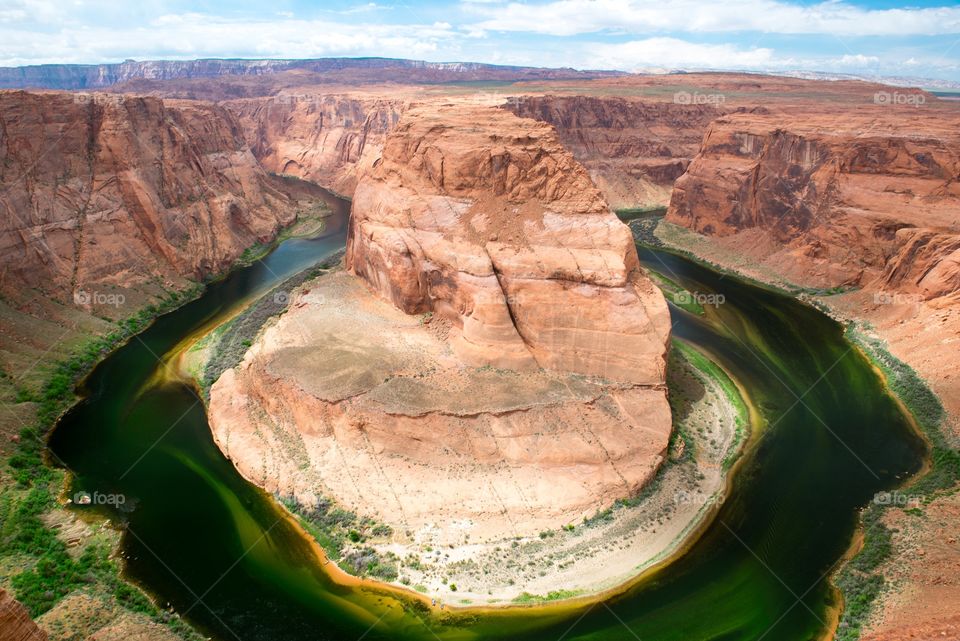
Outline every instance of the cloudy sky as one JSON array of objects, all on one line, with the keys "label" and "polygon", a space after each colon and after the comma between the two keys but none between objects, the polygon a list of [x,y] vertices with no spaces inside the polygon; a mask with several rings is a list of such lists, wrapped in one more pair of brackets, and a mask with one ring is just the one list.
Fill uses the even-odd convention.
[{"label": "cloudy sky", "polygon": [[789,0],[564,0],[428,2],[381,0],[377,2],[309,2],[298,0],[0,0],[0,65],[115,62],[127,59],[168,59],[206,57],[261,57],[388,56],[443,61],[476,61],[509,64],[636,70],[656,68],[737,69],[767,71],[807,70],[889,76],[927,77],[960,81],[960,5],[954,0],[912,0],[908,2],[839,0],[812,2]]}]

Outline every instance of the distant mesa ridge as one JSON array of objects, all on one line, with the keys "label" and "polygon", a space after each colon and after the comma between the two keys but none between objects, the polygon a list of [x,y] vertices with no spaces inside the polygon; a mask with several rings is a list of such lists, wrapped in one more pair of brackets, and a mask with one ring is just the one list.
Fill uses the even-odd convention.
[{"label": "distant mesa ridge", "polygon": [[[582,71],[569,68],[545,68],[497,65],[472,62],[440,62],[372,57],[359,58],[275,59],[216,59],[137,61],[103,64],[49,64],[13,67],[0,67],[0,88],[13,89],[27,88],[72,90],[104,88],[130,80],[169,80],[191,78],[211,78],[228,75],[255,76],[298,70],[315,73],[325,73],[349,70],[365,70],[365,81],[449,82],[453,81],[586,79],[624,75],[616,71]],[[369,71],[383,71],[383,76],[370,76]]]}]

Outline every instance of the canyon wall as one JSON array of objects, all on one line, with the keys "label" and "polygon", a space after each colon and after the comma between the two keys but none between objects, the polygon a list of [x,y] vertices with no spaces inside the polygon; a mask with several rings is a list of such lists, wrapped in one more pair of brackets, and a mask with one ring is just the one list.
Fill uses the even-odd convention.
[{"label": "canyon wall", "polygon": [[722,107],[710,104],[681,104],[614,97],[545,95],[510,98],[504,107],[522,117],[532,118],[553,125],[563,145],[588,169],[591,177],[613,208],[666,206],[674,181],[685,171],[692,157],[696,154],[709,123],[725,111]]},{"label": "canyon wall", "polygon": [[0,588],[0,641],[47,641],[48,637],[47,633],[41,630],[31,619],[25,607],[4,590]]},{"label": "canyon wall", "polygon": [[262,169],[244,141],[235,119],[224,109],[207,104],[105,95],[38,94],[4,91],[0,95],[0,179],[5,188],[0,194],[0,253],[2,264],[0,290],[13,300],[23,299],[24,290],[34,290],[64,302],[76,291],[104,286],[127,287],[151,281],[171,282],[179,278],[202,279],[228,268],[249,246],[272,239],[280,227],[296,217],[292,201]]},{"label": "canyon wall", "polygon": [[725,115],[712,124],[686,174],[677,181],[666,220],[710,237],[712,243],[686,247],[707,259],[732,266],[760,278],[822,290],[848,289],[820,299],[842,317],[867,321],[878,337],[886,341],[894,355],[914,367],[931,385],[949,411],[948,429],[960,438],[960,383],[955,356],[960,340],[960,114],[946,106],[928,105],[922,108],[867,107],[836,113],[795,112]]},{"label": "canyon wall", "polygon": [[453,346],[465,363],[524,369],[541,367],[645,384],[659,384],[663,381],[665,344],[670,330],[666,308],[658,291],[641,271],[631,235],[612,213],[585,169],[565,150],[552,127],[495,108],[460,105],[411,108],[388,138],[382,155],[357,186],[347,248],[347,266],[406,313],[434,312],[454,323]]},{"label": "canyon wall", "polygon": [[872,114],[732,114],[714,121],[704,139],[702,149],[673,191],[667,220],[711,236],[731,237],[749,230],[764,231],[779,248],[773,256],[785,276],[796,282],[821,287],[852,285],[893,288],[934,298],[955,293],[960,286],[956,266],[960,224],[960,118],[930,119],[927,113],[904,109],[893,119],[887,110]]},{"label": "canyon wall", "polygon": [[368,98],[310,92],[306,93],[285,93],[267,98],[228,101],[222,104],[236,116],[242,127],[248,144],[265,169],[278,174],[287,174],[317,183],[337,193],[352,196],[359,175],[380,155],[387,132],[394,127],[407,103],[403,98]]}]

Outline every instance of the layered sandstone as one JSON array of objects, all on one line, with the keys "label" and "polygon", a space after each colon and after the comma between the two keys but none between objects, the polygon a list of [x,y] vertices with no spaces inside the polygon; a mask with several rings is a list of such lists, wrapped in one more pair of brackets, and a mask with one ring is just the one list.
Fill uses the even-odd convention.
[{"label": "layered sandstone", "polygon": [[527,370],[545,368],[649,385],[662,383],[668,318],[661,296],[640,269],[630,231],[614,217],[584,168],[564,149],[551,127],[494,108],[460,105],[430,106],[410,110],[387,142],[382,156],[356,189],[347,250],[347,266],[406,313],[432,312],[452,322],[451,344],[464,363]]},{"label": "layered sandstone", "polygon": [[670,331],[668,310],[660,294],[640,269],[630,233],[611,212],[585,170],[561,145],[551,127],[493,107],[429,104],[409,108],[387,139],[381,156],[360,180],[355,193],[346,262],[351,273],[332,274],[305,285],[288,312],[260,336],[239,366],[226,372],[210,391],[211,426],[218,444],[246,477],[274,492],[293,494],[308,504],[323,496],[393,526],[399,542],[464,543],[527,536],[585,518],[618,498],[633,494],[651,478],[665,455],[671,424],[664,383],[665,354]]},{"label": "layered sandstone", "polygon": [[627,208],[665,206],[668,202],[674,181],[685,171],[692,157],[696,154],[709,123],[727,111],[721,104],[677,104],[651,100],[630,99],[618,97],[545,95],[509,98],[504,107],[520,116],[533,118],[553,125],[561,141],[588,170],[591,177],[613,208]]},{"label": "layered sandstone", "polygon": [[0,290],[12,300],[23,300],[29,290],[39,290],[47,297],[73,302],[72,293],[107,287],[129,288],[151,281],[171,282],[177,279],[202,279],[226,269],[251,245],[272,239],[280,227],[293,221],[296,210],[288,197],[262,169],[243,139],[238,124],[226,110],[212,105],[109,95],[85,95],[0,92],[0,178],[5,188],[0,194],[0,260],[2,264]]},{"label": "layered sandstone", "polygon": [[31,619],[25,607],[4,590],[0,589],[0,641],[47,641],[48,637],[47,633],[40,629]]},{"label": "layered sandstone", "polygon": [[948,114],[934,120],[928,111],[902,109],[892,115],[889,107],[862,108],[858,113],[813,114],[809,113],[732,114],[714,121],[704,138],[701,151],[674,187],[667,219],[710,236],[729,237],[754,229],[769,235],[780,249],[766,260],[795,282],[826,287],[844,284],[888,286],[903,290],[923,290],[930,299],[956,290],[956,236],[960,231],[960,161],[958,157],[960,117]]},{"label": "layered sandstone", "polygon": [[960,378],[954,356],[960,329],[960,115],[947,106],[931,104],[921,108],[862,107],[855,112],[813,113],[735,114],[718,119],[706,134],[701,151],[675,187],[667,219],[713,238],[719,251],[705,257],[723,263],[733,262],[753,275],[819,289],[846,287],[852,292],[825,301],[842,316],[868,321],[898,357],[911,365],[929,382],[950,412],[950,428],[960,435]]},{"label": "layered sandstone", "polygon": [[365,171],[380,154],[387,132],[395,126],[407,102],[404,98],[384,98],[322,93],[314,88],[303,92],[286,91],[268,98],[228,101],[223,105],[239,119],[249,146],[264,168],[271,172],[291,175],[314,182],[341,194],[352,195],[359,175]]}]

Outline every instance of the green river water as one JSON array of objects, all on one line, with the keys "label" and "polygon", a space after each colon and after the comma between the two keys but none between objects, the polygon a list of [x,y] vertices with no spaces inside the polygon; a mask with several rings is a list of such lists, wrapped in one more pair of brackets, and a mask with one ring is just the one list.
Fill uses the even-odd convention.
[{"label": "green river water", "polygon": [[860,509],[879,491],[893,487],[922,466],[923,446],[867,361],[844,339],[841,327],[820,312],[781,295],[740,282],[669,253],[641,247],[641,261],[694,292],[723,294],[726,302],[698,316],[673,308],[674,336],[704,350],[740,382],[762,414],[765,426],[750,444],[735,475],[732,492],[703,536],[680,558],[605,601],[473,611],[429,610],[417,600],[369,585],[340,586],[325,574],[314,549],[269,496],[243,480],[212,442],[202,404],[190,387],[158,378],[159,359],[186,337],[249,297],[310,266],[342,247],[349,205],[331,198],[335,212],[323,237],[288,240],[261,261],[211,285],[202,297],[163,317],[100,364],[83,385],[84,399],[59,422],[49,445],[74,474],[73,491],[125,494],[123,510],[102,510],[125,529],[123,544],[128,576],[211,637],[223,641],[302,641],[377,639],[472,639],[675,641],[807,640],[821,637],[836,609],[828,575],[850,544]]}]

